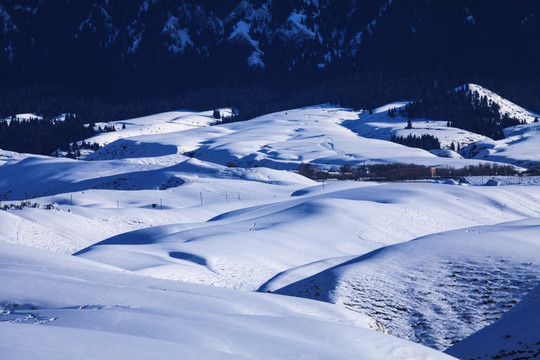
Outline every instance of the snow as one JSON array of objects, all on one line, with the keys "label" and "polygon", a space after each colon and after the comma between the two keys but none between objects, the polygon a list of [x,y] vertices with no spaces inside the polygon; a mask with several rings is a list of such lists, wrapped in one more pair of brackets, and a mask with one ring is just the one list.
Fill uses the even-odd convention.
[{"label": "snow", "polygon": [[537,286],[512,309],[501,316],[501,319],[489,326],[475,333],[459,343],[446,350],[446,353],[451,354],[462,359],[469,359],[520,358],[524,359],[537,357],[540,352],[540,286]]},{"label": "snow", "polygon": [[230,40],[235,38],[239,36],[244,37],[250,40],[250,41],[255,48],[258,44],[259,43],[254,43],[249,36],[249,32],[251,28],[251,24],[248,23],[242,20],[235,24],[235,25],[228,39]]},{"label": "snow", "polygon": [[465,18],[465,22],[469,24],[474,25],[476,24],[476,19],[471,15],[470,15]]},{"label": "snow", "polygon": [[411,148],[386,141],[359,136],[347,128],[358,119],[358,113],[351,110],[327,105],[316,106],[280,112],[259,117],[246,122],[241,122],[209,127],[162,135],[134,137],[120,143],[111,143],[109,150],[103,148],[92,159],[111,158],[104,154],[114,149],[114,158],[128,157],[143,146],[160,148],[160,155],[188,154],[201,160],[224,165],[230,162],[243,167],[261,166],[284,170],[298,169],[299,163],[308,162],[318,167],[336,169],[344,164],[361,165],[372,163],[412,163],[429,166],[443,166],[460,167],[479,164],[479,160],[441,158],[421,149]]},{"label": "snow", "polygon": [[508,114],[510,117],[520,119],[518,120],[523,120],[527,123],[533,122],[535,118],[540,117],[540,115],[536,113],[530,111],[508,100],[503,98],[499,95],[479,85],[475,84],[467,84],[469,91],[474,92],[478,92],[480,97],[485,97],[492,102],[497,103],[500,107],[500,115]]},{"label": "snow", "polygon": [[509,163],[524,167],[534,167],[540,165],[540,123],[530,123],[532,124],[521,125],[505,129],[506,137],[501,140],[485,140],[474,143],[462,150],[461,153],[470,158],[481,159]]},{"label": "snow", "polygon": [[452,150],[448,149],[433,149],[429,152],[439,157],[455,158],[462,159],[463,157],[458,153]]},{"label": "snow", "polygon": [[315,359],[357,357],[359,353],[363,359],[437,359],[450,358],[429,349],[368,330],[369,318],[321,303],[266,294],[246,293],[137,276],[116,271],[79,259],[25,247],[0,243],[0,279],[3,289],[0,298],[0,325],[4,340],[0,346],[3,359],[15,359],[39,356],[43,359],[77,358],[86,359],[100,358],[107,359],[172,357],[180,353],[190,358],[241,359],[292,359],[304,356]]},{"label": "snow", "polygon": [[2,26],[3,24],[2,30],[4,35],[6,35],[10,32],[16,31],[17,30],[17,26],[13,23],[10,16],[6,10],[1,6],[0,7],[0,18],[2,21]]},{"label": "snow", "polygon": [[292,29],[287,30],[283,29],[284,32],[288,34],[292,37],[297,37],[299,36],[311,38],[316,38],[317,34],[308,28],[306,25],[302,24],[306,17],[304,14],[294,12],[290,14],[287,20],[288,23],[292,25]]},{"label": "snow", "polygon": [[[434,348],[443,349],[498,319],[501,314],[513,306],[537,284],[540,273],[540,243],[537,236],[540,226],[540,219],[535,218],[515,222],[470,228],[434,234],[405,243],[386,247],[356,258],[274,291],[278,293],[327,301],[374,317],[384,329],[399,337],[415,341]],[[461,358],[461,353],[450,352]],[[514,326],[524,329],[522,324]]]},{"label": "snow", "polygon": [[458,143],[461,147],[480,141],[484,141],[490,139],[484,136],[461,129],[447,126],[447,122],[427,119],[415,119],[411,121],[412,125],[412,129],[406,129],[408,121],[406,116],[397,114],[393,118],[388,115],[388,110],[393,109],[399,110],[405,107],[406,102],[394,102],[373,110],[371,115],[368,111],[361,112],[357,119],[345,122],[344,125],[359,135],[365,137],[383,140],[389,140],[392,135],[404,137],[411,135],[420,137],[425,134],[435,136],[440,142],[442,148],[449,149],[452,143],[457,147]]},{"label": "snow", "polygon": [[[397,243],[428,234],[468,226],[520,219],[538,214],[538,206],[534,203],[540,196],[536,188],[526,190],[505,188],[499,192],[483,187],[465,187],[455,186],[451,189],[442,184],[405,184],[385,185],[364,183],[358,184],[352,183],[344,190],[338,182],[329,182],[322,193],[309,193],[315,189],[322,190],[322,186],[308,187],[305,194],[245,208],[220,214],[206,222],[148,228],[120,235],[97,244],[80,252],[80,256],[129,270],[153,276],[247,290],[256,290],[276,274],[284,270],[298,267],[324,259],[366,253],[379,247]],[[179,253],[203,259],[205,263],[179,260],[170,253]],[[504,204],[503,210],[492,205],[496,203]],[[212,191],[219,194],[220,190],[216,189]]]},{"label": "snow", "polygon": [[[22,114],[18,114],[14,115],[14,119],[17,121],[25,121],[30,120],[37,119],[41,120],[43,117],[37,114],[31,113],[20,113]],[[13,118],[12,116],[8,116],[0,119],[1,122],[6,122],[8,126],[9,125]]]},{"label": "snow", "polygon": [[[209,126],[219,120],[213,118],[213,111],[197,112],[184,110],[182,111],[174,111],[146,116],[139,118],[116,121],[108,123],[96,123],[96,128],[101,125],[102,129],[106,125],[115,127],[116,131],[100,133],[90,138],[86,139],[86,143],[97,143],[102,147],[117,140],[137,136],[153,134],[163,134],[180,131],[192,128]],[[232,113],[231,109],[219,109],[221,116],[230,116]],[[125,124],[126,129],[122,129]]]},{"label": "snow", "polygon": [[[189,47],[194,45],[190,37],[189,32],[187,28],[181,28],[181,27],[178,21],[178,18],[169,13],[168,18],[164,25],[162,30],[162,34],[167,34],[171,42],[168,48],[169,52],[176,54],[181,54]],[[136,49],[138,45],[138,40],[135,40],[135,43],[131,47]]]},{"label": "snow", "polygon": [[[386,111],[397,102],[369,113],[327,105],[284,111],[241,122],[213,126],[212,112],[176,111],[114,122],[117,132],[103,133],[85,141],[106,145],[84,161],[0,151],[0,208],[0,297],[1,358],[133,358],[175,357],[180,353],[189,358],[439,359],[452,358],[440,351],[493,323],[454,351],[460,357],[492,356],[503,349],[511,353],[535,348],[521,319],[535,307],[539,274],[540,187],[536,177],[492,177],[501,186],[483,186],[491,177],[470,177],[466,182],[449,179],[394,183],[339,181],[316,182],[290,171],[303,162],[334,170],[344,164],[411,163],[433,166],[467,166],[482,161],[464,159],[445,149],[439,155],[383,141],[382,134],[398,134],[405,126],[401,117],[389,118]],[[475,136],[422,120],[414,124],[458,142]],[[509,160],[517,161],[533,154],[531,148],[520,147],[520,142],[507,142]],[[509,137],[533,137],[535,124],[508,129]],[[507,330],[509,337],[503,343],[492,340]],[[480,342],[476,354],[468,343]],[[226,116],[231,110],[219,109]]]},{"label": "snow", "polygon": [[247,58],[248,63],[251,68],[255,68],[257,67],[264,68],[265,64],[262,58],[264,53],[260,50],[259,46],[259,42],[255,40],[250,36],[251,24],[243,20],[241,20],[233,26],[233,30],[229,36],[227,40],[233,40],[248,44],[252,49],[252,54]]}]

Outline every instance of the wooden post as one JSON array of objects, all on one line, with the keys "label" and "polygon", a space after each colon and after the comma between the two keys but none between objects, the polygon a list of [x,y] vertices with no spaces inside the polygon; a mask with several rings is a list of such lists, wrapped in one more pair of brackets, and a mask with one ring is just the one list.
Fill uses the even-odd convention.
[{"label": "wooden post", "polygon": [[160,210],[164,209],[163,208],[162,202],[162,198],[160,198]]},{"label": "wooden post", "polygon": [[203,205],[203,201],[202,192],[200,192],[200,204]]}]

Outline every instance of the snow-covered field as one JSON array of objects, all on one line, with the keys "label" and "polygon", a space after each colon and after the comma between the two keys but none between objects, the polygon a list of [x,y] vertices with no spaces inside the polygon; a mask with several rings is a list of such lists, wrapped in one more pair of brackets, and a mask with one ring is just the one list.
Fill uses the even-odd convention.
[{"label": "snow-covered field", "polygon": [[[290,171],[304,161],[331,170],[347,164],[402,162],[434,166],[467,166],[483,160],[439,157],[425,151],[383,141],[388,134],[400,134],[403,118],[385,122],[385,109],[370,114],[325,105],[281,112],[242,122],[209,127],[212,113],[176,112],[117,122],[119,131],[97,135],[92,141],[107,145],[83,161],[0,151],[0,299],[1,359],[62,358],[168,358],[172,357],[226,359],[439,359],[452,358],[439,350],[460,358],[487,358],[501,352],[521,355],[520,351],[538,352],[538,323],[537,298],[540,270],[540,189],[536,178],[498,178],[500,186],[483,186],[488,178],[471,178],[468,186],[445,180],[390,183],[340,181],[315,182]],[[474,141],[473,136],[427,121],[425,126],[448,137],[448,141]],[[510,160],[529,157],[527,151],[508,143]],[[528,136],[534,124],[511,130]],[[375,122],[384,122],[377,131]]]}]

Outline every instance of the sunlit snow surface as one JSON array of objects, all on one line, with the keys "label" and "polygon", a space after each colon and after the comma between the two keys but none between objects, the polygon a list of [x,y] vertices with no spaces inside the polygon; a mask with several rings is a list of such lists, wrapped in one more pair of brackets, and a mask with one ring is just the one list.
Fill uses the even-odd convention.
[{"label": "sunlit snow surface", "polygon": [[[91,155],[89,162],[0,151],[0,206],[8,208],[0,212],[0,326],[3,339],[0,357],[9,359],[32,358],[154,358],[182,356],[189,358],[445,359],[445,355],[407,340],[442,349],[493,322],[512,307],[536,284],[538,278],[540,193],[537,178],[499,178],[500,187],[481,186],[490,178],[470,178],[470,187],[445,180],[405,183],[336,182],[318,183],[289,171],[305,161],[331,170],[349,164],[404,162],[438,166],[465,166],[480,161],[441,158],[427,152],[360,136],[363,113],[330,106],[318,106],[266,115],[249,121],[209,127],[213,113],[176,112],[117,122],[118,131],[98,135],[93,141],[108,145]],[[273,292],[287,293],[298,297],[283,297]],[[348,125],[358,122],[354,133]],[[31,204],[19,210],[22,201]],[[529,134],[528,128],[514,130]],[[446,134],[460,135],[445,128]]]},{"label": "sunlit snow surface", "polygon": [[200,160],[224,165],[231,163],[244,167],[260,166],[283,170],[296,170],[301,162],[308,162],[319,167],[335,169],[344,164],[361,165],[373,163],[412,163],[430,166],[447,166],[460,167],[479,163],[479,160],[450,159],[438,157],[426,151],[372,138],[360,136],[347,128],[357,123],[359,114],[352,110],[326,105],[280,112],[263,116],[244,122],[233,123],[220,126],[206,127],[161,135],[139,136],[131,137],[116,141],[92,155],[92,160],[128,158],[136,158],[144,156],[141,149],[150,154],[157,160],[182,154],[195,157]]},{"label": "sunlit snow surface", "polygon": [[435,348],[444,349],[480,329],[494,322],[539,283],[540,269],[540,244],[538,237],[540,230],[540,220],[536,219],[466,229],[432,235],[401,244],[384,248],[354,259],[276,290],[278,293],[328,301],[359,312],[369,314],[391,333],[399,337],[409,339]]},{"label": "sunlit snow surface", "polygon": [[38,358],[43,359],[148,359],[180,357],[194,359],[295,359],[302,357],[317,359],[341,358],[384,359],[443,359],[443,355],[427,348],[368,330],[370,319],[327,304],[266,294],[257,294],[142,277],[107,269],[80,259],[15,245],[0,244],[0,280],[2,284],[0,299],[0,326],[3,340],[0,345],[2,359]]}]

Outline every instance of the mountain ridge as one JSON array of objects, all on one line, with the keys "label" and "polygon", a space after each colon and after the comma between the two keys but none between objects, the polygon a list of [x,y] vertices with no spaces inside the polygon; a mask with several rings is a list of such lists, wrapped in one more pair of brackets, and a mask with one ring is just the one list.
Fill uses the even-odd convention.
[{"label": "mountain ridge", "polygon": [[[464,0],[451,4],[438,4],[427,1],[412,0],[400,2],[382,0],[333,2],[328,0],[293,0],[289,1],[251,0],[206,1],[186,0],[148,1],[87,1],[45,0],[37,4],[24,0],[11,0],[0,6],[0,30],[4,35],[0,42],[0,62],[6,70],[6,79],[11,71],[30,80],[69,81],[66,77],[76,76],[90,82],[93,76],[101,74],[102,82],[107,83],[150,72],[150,76],[141,82],[149,85],[152,75],[173,86],[164,74],[178,74],[193,79],[200,78],[219,83],[234,81],[245,72],[283,73],[325,72],[344,74],[376,68],[416,69],[427,64],[449,64],[450,68],[465,65],[462,56],[466,56],[468,63],[496,68],[513,69],[521,73],[524,59],[536,57],[540,52],[533,44],[539,40],[540,10],[535,2],[519,7],[504,3],[493,5]],[[199,65],[206,69],[189,76]],[[483,52],[475,52],[476,44],[482,44]],[[40,73],[44,66],[49,68],[50,74]]]}]

